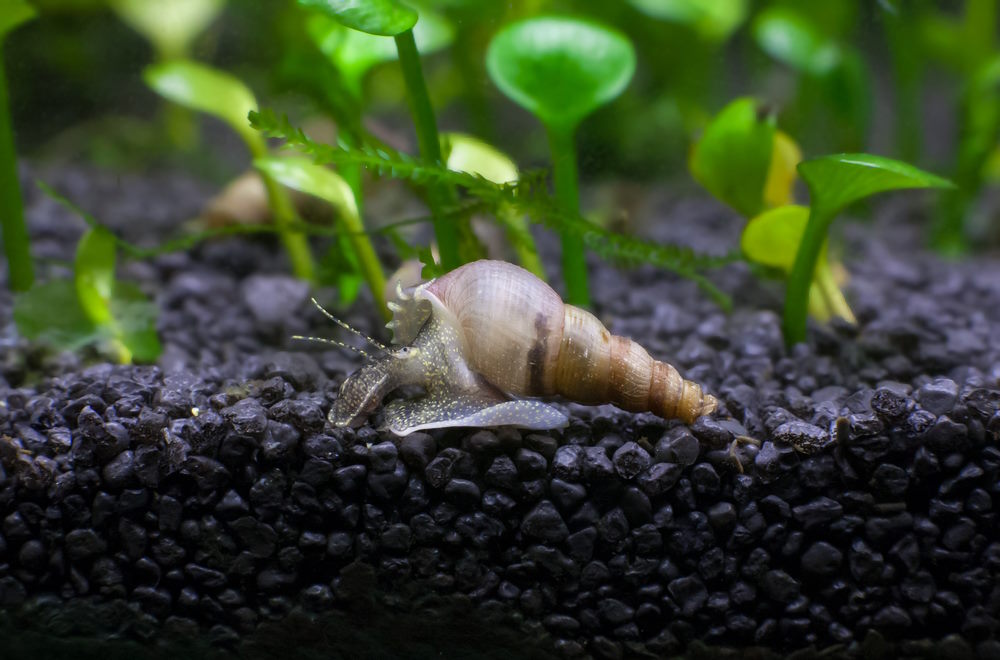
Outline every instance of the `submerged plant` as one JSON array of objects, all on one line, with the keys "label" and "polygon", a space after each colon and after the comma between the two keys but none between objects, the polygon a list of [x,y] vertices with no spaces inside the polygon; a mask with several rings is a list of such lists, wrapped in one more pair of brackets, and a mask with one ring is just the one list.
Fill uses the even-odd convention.
[{"label": "submerged plant", "polygon": [[[225,73],[191,61],[176,61],[148,67],[143,74],[148,85],[163,97],[188,108],[209,114],[225,122],[240,135],[254,159],[267,157],[268,153],[267,145],[260,135],[250,127],[247,118],[249,113],[257,110],[257,102],[252,92],[240,81]],[[262,176],[267,192],[273,218],[296,276],[304,280],[313,281],[315,273],[312,255],[305,236],[291,228],[296,219],[295,210],[285,191],[265,172]]]},{"label": "submerged plant", "polygon": [[784,310],[783,327],[786,342],[792,344],[804,341],[806,336],[806,319],[810,284],[814,278],[829,228],[836,215],[851,204],[878,193],[895,190],[921,188],[934,188],[945,189],[954,187],[951,182],[899,161],[869,154],[836,154],[803,161],[797,169],[810,190],[809,217],[799,245],[789,278]]},{"label": "submerged plant", "polygon": [[90,344],[100,344],[122,363],[155,361],[162,350],[156,331],[157,308],[136,285],[116,278],[117,240],[111,232],[85,213],[54,192],[45,190],[59,202],[83,216],[90,227],[78,242],[73,267],[73,278],[52,280],[35,286],[15,299],[13,317],[21,337],[50,343],[58,349],[74,350]]},{"label": "submerged plant", "polygon": [[[501,30],[490,43],[487,53],[487,69],[492,80],[505,95],[538,117],[547,130],[552,157],[555,194],[563,209],[572,215],[579,212],[577,160],[574,136],[581,121],[599,107],[616,98],[631,80],[636,64],[634,49],[628,39],[619,32],[598,24],[565,17],[539,17],[514,23]],[[569,303],[584,306],[589,305],[589,289],[583,242],[576,236],[564,232],[562,238],[562,267]]]},{"label": "submerged plant", "polygon": [[303,158],[262,157],[255,160],[254,165],[260,171],[283,185],[327,201],[335,210],[340,231],[337,240],[341,253],[352,266],[352,270],[338,269],[339,287],[344,305],[351,301],[344,296],[344,291],[357,289],[350,280],[358,272],[367,284],[381,313],[388,317],[388,310],[384,296],[386,282],[381,265],[363,226],[353,194],[347,182],[335,172]]},{"label": "submerged plant", "polygon": [[[433,109],[424,78],[413,30],[419,18],[416,10],[394,0],[299,0],[299,5],[322,11],[348,28],[372,35],[393,37],[407,92],[407,98],[416,132],[420,156],[430,163],[442,164],[440,141]],[[462,263],[462,243],[473,244],[471,232],[466,225],[450,222],[445,216],[445,209],[456,202],[455,190],[446,185],[433,185],[428,188],[428,203],[432,212],[434,229],[443,268],[449,271]]]},{"label": "submerged plant", "polygon": [[3,44],[8,33],[35,16],[35,11],[32,6],[23,0],[11,0],[0,7],[0,225],[8,268],[9,285],[13,291],[27,291],[34,283],[34,271],[30,250],[30,241],[25,223],[23,205],[17,168],[17,159],[12,128],[3,53]]}]

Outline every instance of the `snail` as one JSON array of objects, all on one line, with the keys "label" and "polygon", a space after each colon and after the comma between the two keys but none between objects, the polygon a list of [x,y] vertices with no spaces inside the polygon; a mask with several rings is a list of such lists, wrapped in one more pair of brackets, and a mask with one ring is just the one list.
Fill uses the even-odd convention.
[{"label": "snail", "polygon": [[[442,276],[407,290],[397,284],[397,301],[390,303],[394,347],[385,347],[370,339],[383,353],[371,358],[344,381],[327,419],[335,426],[359,427],[377,409],[388,394],[403,386],[419,386],[424,395],[391,401],[383,410],[387,429],[400,436],[420,430],[454,426],[477,427],[511,426],[530,429],[551,429],[567,425],[566,414],[538,398],[555,397],[590,405],[609,403],[631,412],[649,411],[663,418],[676,418],[688,423],[715,410],[718,402],[698,384],[684,379],[672,365],[652,359],[642,346],[628,338],[612,335],[592,313],[564,303],[554,290],[527,270],[503,261],[482,260],[465,265]],[[353,331],[349,326],[331,316],[334,321]]]}]

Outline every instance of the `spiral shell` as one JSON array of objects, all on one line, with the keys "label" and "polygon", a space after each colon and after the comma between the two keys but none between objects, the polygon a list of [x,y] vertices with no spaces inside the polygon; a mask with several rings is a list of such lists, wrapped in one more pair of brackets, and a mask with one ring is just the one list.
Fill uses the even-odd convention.
[{"label": "spiral shell", "polygon": [[[665,418],[676,418],[688,423],[715,410],[718,402],[696,383],[683,379],[672,365],[653,359],[642,346],[626,337],[612,335],[592,313],[564,303],[552,288],[524,269],[505,262],[483,260],[465,265],[414,290],[410,303],[397,308],[395,327],[413,327],[412,314],[428,314],[457,331],[463,355],[470,369],[503,392],[516,397],[560,396],[572,401],[590,405],[609,403],[632,412],[648,411]],[[397,340],[406,341],[409,337],[397,335]]]}]

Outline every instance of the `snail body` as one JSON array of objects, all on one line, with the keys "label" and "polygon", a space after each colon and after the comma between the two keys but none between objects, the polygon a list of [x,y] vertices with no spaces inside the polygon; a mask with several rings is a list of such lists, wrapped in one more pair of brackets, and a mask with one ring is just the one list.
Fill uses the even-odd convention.
[{"label": "snail body", "polygon": [[393,313],[394,348],[386,355],[371,360],[346,380],[328,418],[335,426],[357,426],[380,405],[383,397],[401,385],[422,386],[426,395],[414,399],[393,401],[386,408],[386,423],[399,436],[420,429],[448,426],[514,426],[542,429],[566,425],[564,413],[540,401],[520,397],[558,397],[588,405],[610,403],[629,412],[649,412],[688,423],[715,410],[717,402],[696,383],[684,380],[673,366],[653,359],[639,344],[627,338],[612,335],[592,313],[565,303],[551,287],[524,269],[505,262],[483,260],[468,264],[406,292],[399,290]]}]

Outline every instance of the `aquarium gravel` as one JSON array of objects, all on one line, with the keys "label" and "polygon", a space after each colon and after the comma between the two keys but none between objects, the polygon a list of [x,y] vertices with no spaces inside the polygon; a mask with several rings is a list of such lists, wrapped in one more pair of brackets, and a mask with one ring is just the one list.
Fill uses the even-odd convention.
[{"label": "aquarium gravel", "polygon": [[[743,264],[720,270],[714,280],[737,301],[728,316],[689,282],[646,268],[623,272],[593,264],[594,309],[614,333],[633,337],[719,397],[724,410],[689,427],[644,414],[570,405],[571,425],[553,433],[455,429],[396,438],[371,428],[332,429],[324,419],[342,378],[359,365],[357,356],[290,340],[292,334],[337,335],[310,303],[306,286],[287,275],[278,249],[264,241],[225,240],[125,267],[156,298],[164,352],[158,366],[89,365],[90,358],[47,354],[13,338],[10,294],[1,286],[0,454],[0,654],[62,639],[142,642],[147,651],[197,639],[220,653],[295,645],[299,651],[333,649],[359,657],[416,656],[432,647],[450,657],[485,657],[503,647],[527,657],[661,657],[686,651],[702,658],[754,646],[762,658],[808,648],[851,657],[1000,657],[1000,538],[996,511],[1000,501],[1000,265],[987,262],[944,263],[917,250],[911,230],[920,215],[899,204],[884,206],[874,228],[854,228],[848,238],[851,280],[846,289],[860,325],[811,326],[809,343],[787,352],[781,336],[779,291],[763,288]],[[205,198],[199,186],[172,178],[106,196],[117,181],[70,170],[47,174],[49,179],[128,238],[156,240]],[[677,242],[736,243],[729,215],[715,204],[663,198],[649,198],[643,211]],[[38,256],[67,258],[82,224],[47,198],[28,190],[27,211]],[[366,331],[377,332],[377,314],[358,303],[345,319]],[[809,457],[795,453],[790,440],[829,440],[829,448]],[[761,441],[739,445],[734,463],[728,446],[739,435]],[[139,208],[149,222],[129,225]]]}]

